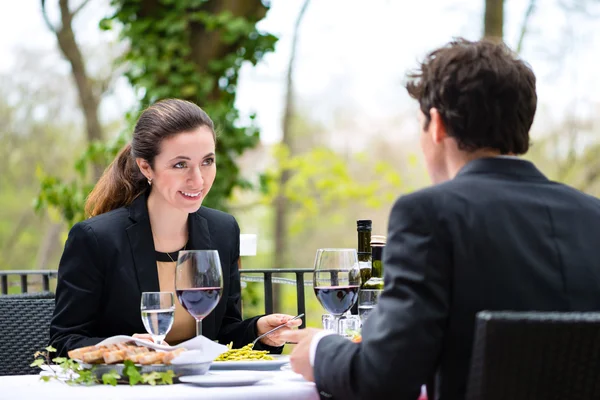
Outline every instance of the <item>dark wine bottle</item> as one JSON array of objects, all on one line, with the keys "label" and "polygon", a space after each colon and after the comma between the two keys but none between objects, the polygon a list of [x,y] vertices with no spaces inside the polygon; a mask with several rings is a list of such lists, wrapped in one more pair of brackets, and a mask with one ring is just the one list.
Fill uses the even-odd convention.
[{"label": "dark wine bottle", "polygon": [[[372,225],[372,220],[357,220],[357,226],[358,242],[357,251],[361,280],[361,286],[369,280],[371,276],[371,246],[370,248]],[[356,302],[351,309],[351,315],[358,315],[358,302]]]},{"label": "dark wine bottle", "polygon": [[383,276],[384,268],[382,258],[386,242],[386,237],[379,235],[373,235],[370,242],[371,250],[371,278],[361,287],[364,289],[374,289],[383,290],[384,284]]},{"label": "dark wine bottle", "polygon": [[361,286],[369,280],[371,276],[371,260],[372,254],[370,242],[371,243],[372,220],[357,220],[358,245],[357,249],[361,280]]}]

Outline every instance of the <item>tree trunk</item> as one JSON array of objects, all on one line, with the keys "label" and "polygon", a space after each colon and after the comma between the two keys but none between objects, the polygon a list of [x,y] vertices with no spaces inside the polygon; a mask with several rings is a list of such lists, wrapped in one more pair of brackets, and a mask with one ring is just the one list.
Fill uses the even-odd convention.
[{"label": "tree trunk", "polygon": [[[98,115],[99,100],[94,92],[92,81],[87,74],[84,61],[79,47],[76,41],[72,26],[73,19],[76,14],[88,1],[84,1],[74,12],[70,11],[69,4],[69,0],[59,0],[59,4],[61,16],[61,25],[59,29],[54,28],[50,23],[45,12],[45,0],[42,0],[42,11],[49,29],[55,33],[60,50],[71,66],[73,78],[76,84],[79,101],[85,120],[88,143],[103,140],[103,135],[102,130]],[[102,165],[94,164],[94,180],[96,180],[101,176],[103,169]]]},{"label": "tree trunk", "polygon": [[[202,74],[208,70],[209,63],[213,60],[218,60],[233,52],[238,47],[238,43],[225,44],[221,39],[221,30],[207,30],[202,23],[191,23],[189,41],[191,51],[189,58],[196,67],[197,71]],[[235,17],[244,17],[248,19],[257,21],[265,17],[268,8],[260,0],[209,0],[200,8],[212,14],[218,14],[224,11],[228,12]],[[153,16],[161,10],[161,0],[142,0],[139,13],[141,17]],[[208,96],[208,101],[215,101],[219,99],[222,93],[218,85],[214,85],[212,91]],[[193,96],[190,100],[195,101],[197,96]]]},{"label": "tree trunk", "polygon": [[[288,266],[288,226],[287,221],[289,204],[285,194],[285,188],[290,176],[290,171],[284,168],[279,179],[279,193],[275,201],[275,222],[274,237],[275,241],[274,258],[274,268],[282,268]],[[294,102],[293,73],[300,25],[304,16],[310,0],[305,0],[296,19],[292,41],[292,46],[286,76],[286,93],[284,111],[282,125],[282,144],[288,148],[290,152],[290,156],[293,156],[294,147],[293,136],[291,131],[292,119],[294,112]],[[281,294],[278,287],[274,285],[274,292],[273,296],[274,306],[274,310],[280,310]]]},{"label": "tree trunk", "polygon": [[504,0],[485,0],[484,32],[484,38],[499,42],[503,40],[503,34]]}]

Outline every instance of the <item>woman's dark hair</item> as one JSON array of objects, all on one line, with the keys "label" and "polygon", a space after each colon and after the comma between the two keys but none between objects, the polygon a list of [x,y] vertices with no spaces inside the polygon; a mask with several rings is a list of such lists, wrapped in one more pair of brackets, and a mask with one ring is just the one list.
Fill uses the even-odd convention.
[{"label": "woman's dark hair", "polygon": [[534,119],[537,102],[535,75],[529,66],[518,58],[507,46],[484,40],[474,42],[459,38],[429,53],[416,72],[408,74],[408,82],[406,88],[410,96],[417,100],[425,117],[425,130],[430,122],[430,108],[437,108],[449,135],[457,140],[460,149],[470,151],[481,149],[496,149],[502,154],[525,154],[529,147],[529,131]]},{"label": "woman's dark hair", "polygon": [[128,205],[136,198],[147,190],[148,184],[146,177],[142,174],[135,160],[141,158],[146,160],[153,169],[155,157],[159,154],[161,143],[165,139],[184,132],[189,132],[204,126],[210,128],[215,139],[214,124],[208,115],[199,107],[191,102],[175,99],[168,99],[157,102],[143,111],[135,126],[132,141],[123,148],[112,163],[107,168],[86,201],[85,210],[86,214],[91,217]]}]

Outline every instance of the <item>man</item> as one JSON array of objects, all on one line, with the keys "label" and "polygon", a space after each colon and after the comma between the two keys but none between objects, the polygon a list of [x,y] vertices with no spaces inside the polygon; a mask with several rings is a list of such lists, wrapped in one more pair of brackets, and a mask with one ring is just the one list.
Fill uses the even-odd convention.
[{"label": "man", "polygon": [[600,311],[600,200],[548,179],[531,163],[515,157],[526,153],[537,101],[534,74],[530,68],[503,45],[484,41],[472,42],[460,39],[430,53],[415,73],[408,76],[407,91],[420,105],[421,146],[433,186],[401,197],[394,203],[389,220],[387,244],[384,254],[385,287],[378,304],[364,324],[361,344],[314,329],[287,332],[285,339],[298,343],[291,356],[292,369],[315,382],[322,398],[350,399],[417,399],[422,384],[433,382],[429,387],[430,399],[464,399],[474,333],[475,314],[481,310]]}]

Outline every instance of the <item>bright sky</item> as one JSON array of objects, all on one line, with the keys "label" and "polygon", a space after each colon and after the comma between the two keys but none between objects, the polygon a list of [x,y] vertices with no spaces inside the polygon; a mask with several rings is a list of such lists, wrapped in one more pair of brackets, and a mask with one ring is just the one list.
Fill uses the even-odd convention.
[{"label": "bright sky", "polygon": [[[308,113],[333,127],[335,123],[333,116],[341,109],[350,109],[358,131],[367,134],[373,131],[403,134],[416,130],[413,118],[403,127],[392,127],[393,120],[417,109],[402,88],[403,76],[426,52],[456,36],[476,39],[481,35],[484,0],[423,0],[419,1],[369,0],[316,0],[309,5],[302,27],[296,66],[295,82],[298,98]],[[593,9],[598,16],[595,20],[578,14],[566,14],[558,6],[558,0],[541,0],[532,19],[522,55],[532,66],[538,77],[539,109],[535,125],[539,129],[558,123],[566,114],[595,115],[600,109],[600,79],[596,78],[597,63],[594,58],[600,53],[600,30],[593,28],[600,23],[600,6]],[[259,27],[281,37],[274,54],[269,54],[257,68],[244,68],[239,82],[238,105],[243,114],[257,112],[264,142],[273,143],[279,139],[284,92],[283,82],[291,45],[292,28],[302,0],[273,0],[271,11]],[[27,48],[50,53],[50,60],[68,71],[68,66],[60,58],[54,37],[47,29],[42,20],[38,0],[25,0],[10,2],[4,0],[0,20],[0,73],[10,72],[16,61],[16,49]],[[97,29],[97,22],[106,12],[109,0],[93,0],[76,21],[77,40],[88,49],[111,38]],[[515,46],[528,0],[506,0],[505,37],[509,45]],[[116,95],[103,104],[104,114],[120,113],[134,101],[126,83],[122,80]],[[51,18],[56,21],[58,0],[47,0]],[[76,6],[81,0],[70,0]]]}]

